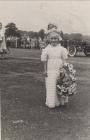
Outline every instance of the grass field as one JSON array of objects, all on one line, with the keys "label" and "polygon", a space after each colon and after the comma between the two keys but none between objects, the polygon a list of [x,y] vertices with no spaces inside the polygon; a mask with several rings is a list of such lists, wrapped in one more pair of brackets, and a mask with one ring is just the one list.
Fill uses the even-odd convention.
[{"label": "grass field", "polygon": [[67,107],[58,107],[54,109],[50,109],[45,106],[45,87],[44,78],[42,73],[43,69],[42,64],[40,61],[40,50],[36,50],[12,49],[10,55],[6,58],[8,59],[0,60],[0,80],[1,102],[1,110],[2,132],[2,140],[90,140],[90,58],[85,57],[83,54],[78,55],[78,56],[73,58],[69,58],[69,61],[73,63],[75,68],[77,71],[78,94],[70,98],[70,101]]}]

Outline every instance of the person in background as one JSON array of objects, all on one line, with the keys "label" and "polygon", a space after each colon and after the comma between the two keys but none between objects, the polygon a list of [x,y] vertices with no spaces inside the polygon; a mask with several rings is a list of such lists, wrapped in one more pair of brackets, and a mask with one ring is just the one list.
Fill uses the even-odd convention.
[{"label": "person in background", "polygon": [[2,23],[0,21],[0,50],[1,58],[4,58],[4,56],[7,51],[5,50],[7,50],[6,47],[5,32],[5,31],[3,27],[2,28]]},{"label": "person in background", "polygon": [[50,26],[47,32],[47,38],[49,43],[48,44],[42,51],[41,58],[42,63],[43,61],[44,69],[44,73],[46,85],[46,103],[44,104],[50,108],[55,108],[56,106],[60,106],[62,103],[61,99],[59,99],[56,88],[57,81],[58,77],[60,74],[60,70],[63,66],[64,63],[68,57],[68,53],[66,49],[63,47],[62,47],[60,43],[59,44],[61,38],[59,33],[58,30],[57,26],[52,26],[52,27]]}]

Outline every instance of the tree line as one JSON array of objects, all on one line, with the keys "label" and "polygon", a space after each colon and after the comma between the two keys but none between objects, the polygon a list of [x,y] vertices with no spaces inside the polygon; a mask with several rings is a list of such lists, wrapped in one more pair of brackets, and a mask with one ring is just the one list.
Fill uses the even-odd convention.
[{"label": "tree line", "polygon": [[8,23],[5,27],[6,31],[5,29],[5,33],[6,37],[15,36],[16,37],[20,37],[24,35],[25,34],[32,38],[37,37],[35,38],[41,37],[42,41],[45,35],[45,33],[44,29],[41,29],[41,30],[37,32],[33,31],[27,31],[29,32],[20,30],[16,27],[16,24],[14,23]]},{"label": "tree line", "polygon": [[[11,36],[21,38],[23,35],[27,35],[31,38],[37,38],[38,40],[39,37],[43,40],[45,36],[45,31],[46,30],[42,29],[37,32],[33,31],[23,31],[18,29],[15,23],[11,22],[13,23],[8,23],[5,27],[5,33],[6,37],[13,37]],[[67,33],[63,33],[63,31],[61,31],[61,36],[63,40],[74,40],[79,41],[86,40],[90,41],[90,36],[86,36],[81,34],[82,33],[70,33],[72,34]]]}]

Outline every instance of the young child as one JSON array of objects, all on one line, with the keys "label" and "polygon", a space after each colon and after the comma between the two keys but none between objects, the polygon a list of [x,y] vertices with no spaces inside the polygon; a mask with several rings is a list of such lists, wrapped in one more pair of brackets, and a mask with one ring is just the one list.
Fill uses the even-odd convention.
[{"label": "young child", "polygon": [[2,26],[2,23],[0,23],[0,53],[2,58],[3,56],[7,51],[5,50],[7,50],[6,47],[5,34],[5,32]]},{"label": "young child", "polygon": [[67,49],[61,46],[60,41],[60,34],[57,30],[57,28],[52,26],[52,28],[50,25],[49,29],[50,28],[47,34],[47,38],[48,42],[45,48],[45,49],[42,50],[41,59],[42,63],[43,61],[44,71],[45,80],[46,92],[46,100],[45,104],[50,108],[55,108],[56,106],[60,106],[61,104],[60,100],[59,100],[56,87],[57,81],[57,79],[60,73],[60,68],[62,68],[63,64],[66,60],[68,58],[68,54]]}]

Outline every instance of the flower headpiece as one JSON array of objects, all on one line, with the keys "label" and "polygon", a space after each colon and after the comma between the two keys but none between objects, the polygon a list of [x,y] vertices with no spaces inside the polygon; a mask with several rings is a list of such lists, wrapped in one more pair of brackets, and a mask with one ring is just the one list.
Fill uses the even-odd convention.
[{"label": "flower headpiece", "polygon": [[60,42],[62,39],[60,35],[60,31],[59,31],[57,26],[54,24],[50,24],[52,23],[48,24],[47,33],[46,31],[48,41],[52,36],[53,36],[58,38]]}]

